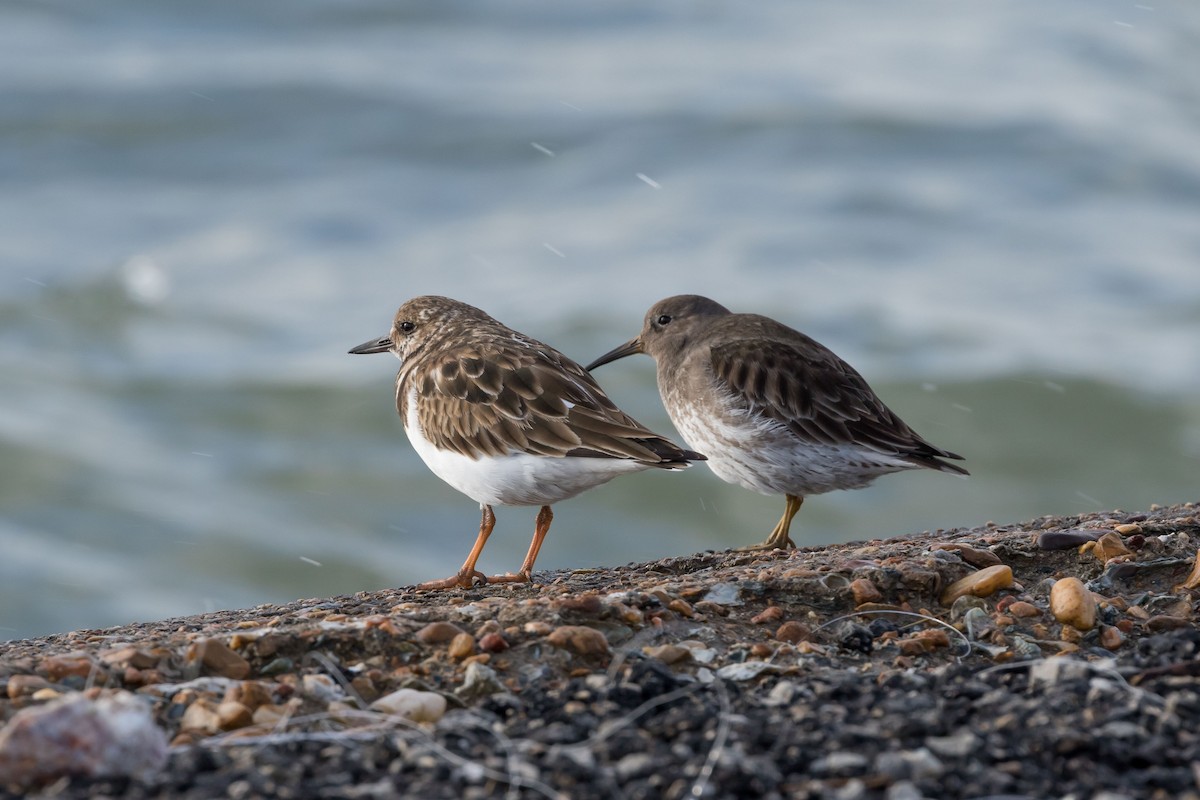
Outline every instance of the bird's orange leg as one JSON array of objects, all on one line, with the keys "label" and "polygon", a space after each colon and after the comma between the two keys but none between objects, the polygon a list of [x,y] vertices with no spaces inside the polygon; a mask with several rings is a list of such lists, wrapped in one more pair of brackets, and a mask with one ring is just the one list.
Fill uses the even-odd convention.
[{"label": "bird's orange leg", "polygon": [[542,506],[537,516],[535,526],[535,532],[525,559],[518,573],[492,576],[488,579],[488,583],[530,583],[533,567],[543,542],[548,532],[552,522],[553,516],[550,506]]},{"label": "bird's orange leg", "polygon": [[488,577],[474,568],[481,554],[485,545],[493,530],[496,522],[493,510],[489,505],[483,505],[479,532],[473,547],[459,572],[454,575],[444,579],[422,583],[417,586],[417,590],[431,590],[455,588],[472,589],[477,580],[484,585],[489,582]]}]

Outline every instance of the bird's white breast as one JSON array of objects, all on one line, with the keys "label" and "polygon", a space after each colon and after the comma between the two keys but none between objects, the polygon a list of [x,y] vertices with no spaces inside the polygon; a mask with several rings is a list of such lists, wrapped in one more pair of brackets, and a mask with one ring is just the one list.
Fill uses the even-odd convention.
[{"label": "bird's white breast", "polygon": [[416,389],[411,389],[407,398],[405,428],[412,446],[430,470],[449,485],[481,504],[490,505],[550,505],[607,482],[620,475],[647,469],[650,465],[627,459],[574,457],[547,457],[516,451],[504,456],[482,456],[476,459],[453,451],[440,449],[424,436],[418,418]]}]

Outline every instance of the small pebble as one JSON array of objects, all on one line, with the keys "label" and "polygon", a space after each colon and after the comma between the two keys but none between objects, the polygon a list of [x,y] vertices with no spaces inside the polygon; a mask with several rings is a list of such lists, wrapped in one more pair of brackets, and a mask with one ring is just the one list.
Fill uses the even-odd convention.
[{"label": "small pebble", "polygon": [[1059,622],[1079,630],[1090,630],[1096,625],[1097,606],[1094,598],[1079,579],[1074,577],[1068,577],[1056,581],[1050,592],[1050,611]]},{"label": "small pebble", "polygon": [[584,626],[560,626],[547,636],[547,641],[554,646],[570,650],[580,655],[588,656],[606,654],[609,650],[607,639],[600,631]]},{"label": "small pebble", "polygon": [[415,639],[424,644],[439,644],[448,642],[464,632],[459,626],[443,621],[439,621],[428,624],[415,633]]},{"label": "small pebble", "polygon": [[250,663],[219,639],[198,639],[190,645],[186,654],[187,663],[200,663],[207,674],[239,680],[246,678],[250,672]]},{"label": "small pebble", "polygon": [[978,597],[987,597],[999,590],[1013,585],[1013,573],[1009,566],[1001,564],[979,570],[955,582],[944,591],[941,597],[941,604],[949,606],[960,597],[970,595]]},{"label": "small pebble", "polygon": [[525,623],[523,627],[524,632],[533,635],[543,636],[549,634],[553,629],[549,623],[540,620],[536,620]]},{"label": "small pebble", "polygon": [[160,658],[147,651],[131,646],[127,646],[103,651],[99,654],[100,660],[109,665],[126,665],[142,670],[157,666]]},{"label": "small pebble", "polygon": [[1124,641],[1124,637],[1121,631],[1117,627],[1111,626],[1102,626],[1099,639],[1101,646],[1111,651],[1114,651],[1120,648]]},{"label": "small pebble", "polygon": [[249,726],[253,720],[252,711],[244,705],[235,701],[225,701],[217,705],[216,711],[220,730],[227,731],[238,729]]},{"label": "small pebble", "polygon": [[945,550],[955,552],[966,563],[978,569],[999,565],[1002,561],[993,551],[976,548],[962,543],[940,543],[932,546],[931,550]]},{"label": "small pebble", "polygon": [[856,606],[864,603],[873,602],[878,602],[883,599],[883,595],[872,581],[866,578],[857,578],[850,583],[849,587],[853,595]]},{"label": "small pebble", "polygon": [[680,598],[676,598],[668,602],[667,607],[670,610],[686,618],[690,618],[694,617],[694,612],[691,605],[686,601]]},{"label": "small pebble", "polygon": [[741,605],[743,601],[740,599],[741,595],[741,587],[739,583],[721,582],[710,586],[703,598],[704,601],[715,603],[725,606],[732,605]]},{"label": "small pebble", "polygon": [[180,730],[209,735],[214,734],[221,730],[220,719],[216,710],[207,700],[199,699],[190,704],[185,711],[180,724]]},{"label": "small pebble", "polygon": [[7,694],[10,699],[16,699],[22,696],[31,695],[40,690],[50,687],[50,683],[40,676],[18,674],[9,677],[7,683]]},{"label": "small pebble", "polygon": [[41,667],[51,681],[57,682],[69,676],[87,678],[97,672],[99,668],[88,656],[77,654],[67,654],[63,655],[52,656],[43,660]]},{"label": "small pebble", "polygon": [[1038,607],[1030,603],[1023,601],[1017,601],[1007,606],[1007,612],[1014,617],[1023,618],[1028,618],[1041,616],[1042,612]]},{"label": "small pebble", "polygon": [[509,644],[503,635],[497,632],[492,632],[482,636],[479,641],[479,647],[482,651],[490,653],[497,653],[509,649]]},{"label": "small pebble", "polygon": [[1106,562],[1110,559],[1121,556],[1131,555],[1132,551],[1127,548],[1118,533],[1110,532],[1100,537],[1096,542],[1092,552],[1095,557],[1102,562]]},{"label": "small pebble", "polygon": [[797,643],[809,639],[812,633],[811,628],[806,624],[793,620],[786,622],[779,626],[775,632],[775,639],[782,642],[793,643]]},{"label": "small pebble", "polygon": [[586,615],[597,615],[603,610],[603,604],[600,597],[594,593],[575,596],[566,597],[554,602],[560,610],[573,612]]},{"label": "small pebble", "polygon": [[343,694],[341,687],[331,676],[324,674],[304,674],[301,680],[302,694],[318,702],[327,704],[335,699],[339,699]]},{"label": "small pebble", "polygon": [[1063,531],[1046,531],[1038,535],[1037,543],[1039,548],[1045,550],[1061,550],[1079,546],[1085,543],[1097,540],[1100,535],[1100,531],[1084,529]]},{"label": "small pebble", "polygon": [[436,723],[445,714],[447,703],[446,698],[435,692],[429,692],[412,689],[400,689],[374,701],[370,706],[372,710],[404,718],[414,722]]},{"label": "small pebble", "polygon": [[1155,615],[1146,620],[1145,625],[1146,629],[1150,631],[1163,631],[1174,630],[1188,627],[1192,624],[1188,619],[1180,617],[1167,615]]},{"label": "small pebble", "polygon": [[750,646],[750,655],[754,658],[764,659],[769,658],[775,654],[776,648],[765,642],[757,642]]},{"label": "small pebble", "polygon": [[458,634],[451,640],[447,651],[449,656],[454,659],[460,661],[475,653],[475,639],[471,634],[464,632]]},{"label": "small pebble", "polygon": [[1194,560],[1192,569],[1189,575],[1179,587],[1188,590],[1192,590],[1200,588],[1200,550],[1198,550]]},{"label": "small pebble", "polygon": [[643,648],[643,652],[650,657],[655,658],[667,664],[673,664],[692,659],[692,652],[688,648],[673,644],[663,644],[665,645],[647,647]]},{"label": "small pebble", "polygon": [[273,728],[277,726],[286,718],[290,715],[290,711],[286,706],[269,704],[260,706],[253,711],[252,718],[252,723],[255,725]]},{"label": "small pebble", "polygon": [[497,674],[492,668],[477,662],[472,662],[467,665],[462,684],[455,691],[456,695],[466,700],[471,700],[507,691]]},{"label": "small pebble", "polygon": [[779,621],[784,615],[783,609],[778,606],[771,605],[750,619],[752,624],[768,624]]},{"label": "small pebble", "polygon": [[272,693],[265,683],[257,681],[244,681],[231,686],[225,693],[224,700],[240,703],[252,711],[262,705],[270,705],[273,701]]}]

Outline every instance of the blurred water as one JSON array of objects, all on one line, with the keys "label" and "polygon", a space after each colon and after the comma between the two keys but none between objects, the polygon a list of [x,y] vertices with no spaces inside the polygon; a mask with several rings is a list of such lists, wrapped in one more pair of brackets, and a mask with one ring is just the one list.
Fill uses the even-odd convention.
[{"label": "blurred water", "polygon": [[[474,504],[429,475],[409,448],[391,405],[392,359],[348,357],[346,348],[386,331],[394,307],[412,295],[437,292],[465,300],[585,362],[634,334],[651,302],[686,290],[780,318],[825,342],[858,367],[897,411],[933,442],[967,455],[971,480],[926,473],[887,477],[868,490],[815,497],[797,520],[806,544],[1040,515],[1200,499],[1200,15],[1195,3],[818,4],[612,3],[590,8],[527,1],[491,5],[287,2],[115,3],[21,2],[0,5],[0,610],[0,638],[410,583],[451,573],[462,562],[479,519]],[[727,485],[700,469],[622,479],[561,505],[539,568],[611,564],[761,541],[783,504]],[[651,426],[673,433],[658,403],[649,359],[627,360],[598,375],[620,405]],[[502,572],[518,565],[532,529],[532,509],[502,509],[482,567]]]}]

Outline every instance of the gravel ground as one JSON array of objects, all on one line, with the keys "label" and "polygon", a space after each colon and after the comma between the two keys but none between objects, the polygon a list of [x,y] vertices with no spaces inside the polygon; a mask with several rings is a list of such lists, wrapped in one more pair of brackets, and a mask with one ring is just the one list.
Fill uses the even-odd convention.
[{"label": "gravel ground", "polygon": [[1196,617],[1200,520],[1196,503],[1138,513],[1116,512],[933,532],[902,538],[772,553],[707,553],[612,569],[539,573],[534,587],[499,586],[431,595],[398,589],[0,644],[0,796],[182,798],[330,797],[513,798],[964,798],[1200,798],[1200,628]]}]

